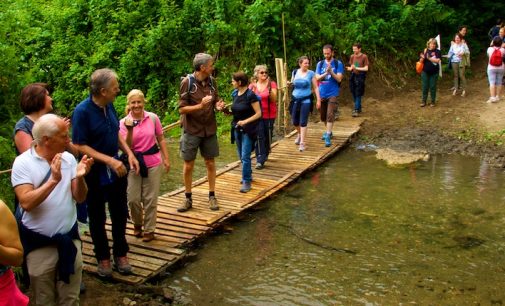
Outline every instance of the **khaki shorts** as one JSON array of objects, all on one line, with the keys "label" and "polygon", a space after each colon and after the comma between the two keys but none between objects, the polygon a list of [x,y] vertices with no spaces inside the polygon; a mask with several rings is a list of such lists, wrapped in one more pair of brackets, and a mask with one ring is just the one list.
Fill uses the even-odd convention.
[{"label": "khaki shorts", "polygon": [[337,97],[333,96],[334,97],[324,98],[321,99],[320,118],[322,122],[334,122],[338,117],[338,106]]},{"label": "khaki shorts", "polygon": [[196,136],[183,132],[180,141],[180,155],[183,160],[188,161],[192,161],[196,159],[197,152],[199,147],[201,156],[205,159],[211,159],[219,156],[219,150],[217,136],[215,135],[210,136],[206,137],[200,137]]}]

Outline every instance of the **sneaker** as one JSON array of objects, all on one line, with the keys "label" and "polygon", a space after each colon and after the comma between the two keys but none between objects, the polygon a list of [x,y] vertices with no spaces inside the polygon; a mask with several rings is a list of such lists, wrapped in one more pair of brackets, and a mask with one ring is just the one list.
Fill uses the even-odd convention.
[{"label": "sneaker", "polygon": [[494,102],[495,97],[494,99],[494,97],[490,97],[486,102],[486,103],[490,103]]},{"label": "sneaker", "polygon": [[104,259],[106,260],[102,260],[98,261],[97,268],[97,273],[100,277],[109,278],[112,276],[112,267],[110,259]]},{"label": "sneaker", "polygon": [[257,163],[255,167],[255,169],[260,170],[264,168],[264,164],[262,163]]},{"label": "sneaker", "polygon": [[330,147],[331,145],[331,140],[328,134],[326,138],[325,136],[325,147]]},{"label": "sneaker", "polygon": [[192,199],[186,198],[185,197],[183,204],[179,207],[177,209],[178,212],[183,212],[187,211],[192,208]]},{"label": "sneaker", "polygon": [[352,113],[352,117],[358,117],[359,115],[359,114],[357,110],[353,110]]},{"label": "sneaker", "polygon": [[129,263],[127,256],[126,255],[124,256],[118,257],[114,257],[114,266],[117,271],[121,274],[128,275],[126,274],[131,274],[132,270],[132,266]]},{"label": "sneaker", "polygon": [[426,106],[426,102],[422,102],[420,105],[420,107],[425,107]]},{"label": "sneaker", "polygon": [[305,144],[304,143],[300,143],[299,147],[299,151],[302,152],[306,149]]},{"label": "sneaker", "polygon": [[248,181],[244,182],[243,183],[241,189],[240,187],[240,192],[242,193],[246,193],[251,190],[251,182],[246,182]]},{"label": "sneaker", "polygon": [[430,107],[435,107],[435,105],[436,104],[432,103],[431,102]]},{"label": "sneaker", "polygon": [[294,140],[295,145],[299,145],[300,143],[300,135],[298,135],[295,140],[295,142]]},{"label": "sneaker", "polygon": [[210,196],[209,199],[209,206],[210,210],[217,211],[215,210],[219,210],[219,208],[217,200],[215,196]]},{"label": "sneaker", "polygon": [[494,96],[492,102],[494,103],[499,101],[499,99],[497,95],[495,98]]},{"label": "sneaker", "polygon": [[466,92],[467,91],[463,90],[461,96],[461,97],[465,97],[466,96]]},{"label": "sneaker", "polygon": [[[321,140],[325,140],[325,138],[327,134],[327,132],[324,132],[322,136]],[[332,132],[331,131],[329,135],[331,136],[329,136],[330,138],[331,139],[333,135],[332,136]]]},{"label": "sneaker", "polygon": [[452,94],[454,97],[457,93],[457,89],[454,89]]}]

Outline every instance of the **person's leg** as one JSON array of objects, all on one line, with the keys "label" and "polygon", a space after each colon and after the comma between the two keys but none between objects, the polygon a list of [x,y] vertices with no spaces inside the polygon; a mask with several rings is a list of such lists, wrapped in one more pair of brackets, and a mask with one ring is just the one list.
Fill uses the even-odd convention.
[{"label": "person's leg", "polygon": [[216,173],[215,160],[214,158],[205,158],[205,163],[207,171],[207,176],[209,184],[209,192],[214,192],[215,190]]},{"label": "person's leg", "polygon": [[128,175],[127,196],[128,205],[130,209],[131,217],[133,223],[136,229],[142,228],[143,222],[143,217],[142,200],[141,196],[143,192],[143,188],[142,187],[143,183],[143,179],[140,175],[136,175],[134,171],[129,171]]},{"label": "person's leg", "polygon": [[157,210],[157,204],[161,180],[161,178],[163,171],[163,165],[159,165],[148,169],[148,177],[143,179],[142,184],[142,202],[144,206],[144,231],[146,234],[150,234],[154,233],[156,228]]},{"label": "person's leg", "polygon": [[305,140],[306,140],[307,129],[308,119],[310,112],[310,103],[304,103],[301,105],[300,116],[300,145],[299,150],[301,151],[305,150],[306,146]]},{"label": "person's leg", "polygon": [[436,99],[437,81],[438,77],[438,73],[436,73],[434,74],[429,76],[429,84],[431,99],[431,104],[434,105],[435,105]]},{"label": "person's leg", "polygon": [[328,147],[331,145],[332,130],[336,115],[336,113],[338,110],[337,106],[338,104],[337,99],[338,98],[333,96],[328,99],[326,120],[326,128],[325,137],[324,142],[325,140],[325,146]]},{"label": "person's leg", "polygon": [[113,257],[121,257],[125,256],[129,250],[128,244],[125,236],[128,213],[127,200],[126,196],[127,180],[126,176],[118,179],[108,186],[106,192],[108,203],[108,208],[112,225],[113,253]]},{"label": "person's leg", "polygon": [[292,114],[291,115],[292,119],[292,123],[295,128],[297,131],[297,136],[295,140],[295,144],[298,145],[300,144],[300,137],[301,139],[300,130],[300,117],[301,113],[300,111],[300,107],[298,107],[298,103],[300,103],[301,102],[296,102],[293,108]]},{"label": "person's leg", "polygon": [[33,294],[32,293],[31,305],[56,305],[56,268],[58,260],[58,254],[56,246],[48,246],[50,247],[45,247],[34,250],[27,255],[26,260],[27,267],[30,280],[30,284]]},{"label": "person's leg", "polygon": [[453,84],[454,88],[453,91],[453,95],[455,95],[459,86],[459,63],[455,62],[451,62],[453,73]]},{"label": "person's leg", "polygon": [[466,92],[466,78],[465,73],[466,67],[463,65],[459,65],[459,72],[460,86],[462,90],[462,96],[465,96]]},{"label": "person's leg", "polygon": [[265,161],[267,161],[269,155],[273,137],[274,131],[274,129],[275,119],[267,119],[266,122],[266,126],[268,128],[264,130],[266,130],[265,147]]},{"label": "person's leg", "polygon": [[219,147],[217,137],[217,135],[214,135],[203,138],[200,144],[200,151],[202,156],[205,160],[207,171],[207,176],[209,184],[209,194],[210,192],[214,193],[215,189],[216,172],[215,161],[214,159],[219,156]]},{"label": "person's leg", "polygon": [[235,141],[237,153],[238,159],[241,160],[242,158],[242,137],[243,133],[242,133],[236,129],[235,128],[234,134],[235,132]]},{"label": "person's leg", "polygon": [[191,193],[192,183],[192,174],[196,157],[202,138],[189,134],[183,131],[180,141],[180,157],[184,160],[183,171],[183,179],[186,193]]},{"label": "person's leg", "polygon": [[359,113],[361,113],[361,98],[363,97],[359,96],[356,96],[356,99],[354,103],[354,109]]},{"label": "person's leg", "polygon": [[191,193],[192,189],[192,174],[194,166],[195,161],[193,160],[189,160],[191,161],[184,161],[183,168],[183,177],[185,189],[186,194],[187,193]]},{"label": "person's leg", "polygon": [[90,234],[93,242],[95,256],[97,261],[106,260],[110,260],[110,251],[107,236],[105,229],[106,216],[105,209],[105,197],[104,199],[105,192],[104,188],[98,186],[98,177],[94,178],[85,179],[88,186],[87,203]]},{"label": "person's leg", "polygon": [[266,160],[267,152],[266,145],[268,141],[268,119],[266,119],[260,118],[258,126],[257,139],[255,147],[255,152],[257,164],[263,164]]},{"label": "person's leg", "polygon": [[252,180],[251,154],[254,142],[246,133],[244,133],[243,138],[241,150],[242,151],[241,155],[242,167],[242,177],[244,182],[251,182]]},{"label": "person's leg", "polygon": [[421,74],[422,88],[422,99],[421,106],[425,106],[426,104],[428,93],[429,81],[429,77],[427,73],[423,71]]},{"label": "person's leg", "polygon": [[497,100],[500,99],[502,93],[503,85],[503,79],[505,71],[503,70],[497,70],[496,79],[496,98]]},{"label": "person's leg", "polygon": [[70,280],[69,285],[60,280],[56,282],[56,289],[58,293],[58,305],[66,305],[79,306],[79,299],[80,285],[82,278],[82,262],[81,241],[76,239],[73,242],[77,249],[77,252],[74,264],[74,274],[70,274]]}]

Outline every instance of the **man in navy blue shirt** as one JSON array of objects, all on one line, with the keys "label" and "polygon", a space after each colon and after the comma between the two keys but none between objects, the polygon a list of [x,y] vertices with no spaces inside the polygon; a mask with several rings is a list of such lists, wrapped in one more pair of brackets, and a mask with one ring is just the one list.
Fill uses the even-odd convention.
[{"label": "man in navy blue shirt", "polygon": [[107,202],[112,225],[113,253],[115,267],[121,274],[130,274],[132,268],[128,261],[127,254],[129,250],[125,235],[128,212],[126,193],[127,181],[127,170],[124,164],[117,158],[119,148],[127,155],[130,168],[138,174],[139,167],[138,162],[123,138],[119,134],[119,122],[117,114],[112,104],[120,90],[117,75],[112,69],[97,69],[91,76],[90,87],[90,95],[75,107],[72,120],[72,139],[80,153],[92,157],[96,162],[86,177],[89,190],[87,197],[90,231],[94,246],[95,256],[98,262],[97,273],[103,277],[110,277],[112,273],[112,266],[110,258],[110,253],[105,226],[106,217],[105,204]]}]

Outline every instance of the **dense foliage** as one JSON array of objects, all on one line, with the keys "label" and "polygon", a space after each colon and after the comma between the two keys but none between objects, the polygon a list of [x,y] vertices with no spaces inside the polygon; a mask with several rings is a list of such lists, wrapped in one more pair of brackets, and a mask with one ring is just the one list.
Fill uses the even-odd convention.
[{"label": "dense foliage", "polygon": [[[21,114],[18,105],[18,95],[24,85],[36,81],[49,83],[52,87],[56,112],[69,117],[75,105],[87,95],[88,78],[93,70],[108,66],[118,72],[124,96],[130,89],[138,88],[144,91],[151,102],[148,108],[162,115],[165,124],[177,120],[177,95],[180,77],[191,71],[191,60],[196,52],[207,52],[216,56],[216,74],[221,92],[225,97],[229,90],[230,73],[240,69],[250,73],[255,64],[264,63],[273,68],[274,58],[284,56],[281,15],[285,15],[286,50],[289,67],[295,67],[297,57],[304,53],[313,59],[321,58],[321,46],[326,43],[335,44],[339,58],[346,58],[351,52],[351,44],[355,41],[362,42],[364,51],[370,55],[375,71],[392,78],[401,71],[409,71],[418,50],[422,48],[427,38],[441,33],[443,37],[453,34],[460,23],[469,24],[474,45],[479,46],[479,39],[486,40],[487,29],[494,23],[494,12],[504,12],[505,5],[495,1],[435,0],[185,0],[3,0],[0,15],[0,128],[0,170],[9,168],[14,157],[11,142],[12,127]],[[124,107],[125,100],[122,95],[116,103],[119,110]],[[4,174],[1,178],[6,191],[9,183]],[[0,190],[0,198],[7,192]]]}]

